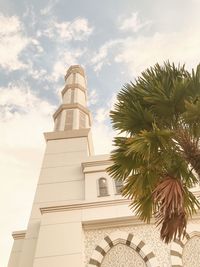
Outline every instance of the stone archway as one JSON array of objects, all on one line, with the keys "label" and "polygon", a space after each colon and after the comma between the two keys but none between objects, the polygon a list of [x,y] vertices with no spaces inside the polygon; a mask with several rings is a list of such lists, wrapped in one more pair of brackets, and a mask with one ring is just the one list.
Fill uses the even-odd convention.
[{"label": "stone archway", "polygon": [[[189,242],[193,237],[200,237],[200,226],[195,225],[195,228],[198,228],[198,231],[194,231],[186,234],[185,237],[181,240],[177,240],[179,239],[174,240],[171,245],[171,252],[170,250],[171,257],[171,261],[172,267],[183,267],[183,259],[182,261],[184,247],[188,241]],[[191,228],[193,228],[192,226]]]},{"label": "stone archway", "polygon": [[139,254],[132,248],[126,245],[126,244],[119,243],[115,245],[106,253],[101,263],[101,267],[143,267],[147,267],[146,263],[145,262]]},{"label": "stone archway", "polygon": [[124,232],[118,231],[110,235],[105,236],[105,237],[96,247],[89,261],[89,266],[87,267],[100,267],[104,258],[110,249],[111,250],[115,245],[119,244],[123,244],[131,248],[136,252],[137,252],[142,259],[146,264],[146,266],[151,267],[159,267],[159,265],[156,258],[154,254],[151,250],[148,245],[145,244],[145,242],[139,239],[131,233],[128,234]]}]

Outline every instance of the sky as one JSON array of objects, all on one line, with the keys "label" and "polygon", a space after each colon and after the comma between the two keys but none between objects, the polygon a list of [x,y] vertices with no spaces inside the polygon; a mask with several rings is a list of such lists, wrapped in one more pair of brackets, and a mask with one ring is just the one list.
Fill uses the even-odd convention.
[{"label": "sky", "polygon": [[112,149],[112,139],[115,134],[111,126],[109,118],[109,112],[116,100],[116,96],[125,83],[133,81],[149,66],[169,60],[176,63],[186,64],[186,68],[190,70],[200,63],[200,19],[199,15],[200,5],[200,0],[153,0],[149,1],[145,0],[83,0],[33,0],[0,0],[0,180],[1,184],[0,191],[0,267],[6,267],[13,242],[11,232],[17,230],[26,229],[27,224],[36,187],[45,146],[43,133],[53,130],[53,122],[52,115],[61,102],[61,91],[64,85],[64,76],[68,67],[74,64],[80,64],[85,68],[88,82],[88,104],[93,116],[93,125],[92,129],[96,154],[107,153]]}]

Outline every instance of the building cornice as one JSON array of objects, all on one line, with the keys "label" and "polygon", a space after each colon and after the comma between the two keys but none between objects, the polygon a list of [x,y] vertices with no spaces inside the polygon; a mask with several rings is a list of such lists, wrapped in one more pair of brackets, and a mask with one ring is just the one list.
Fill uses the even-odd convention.
[{"label": "building cornice", "polygon": [[74,74],[78,73],[84,77],[85,77],[85,75],[84,71],[82,67],[78,65],[75,65],[71,66],[68,70],[66,75],[65,76],[65,81],[71,74],[76,73]]},{"label": "building cornice", "polygon": [[59,212],[76,210],[81,210],[91,208],[107,207],[110,206],[121,205],[130,204],[131,202],[130,200],[126,199],[117,199],[113,200],[102,201],[90,202],[85,202],[72,204],[60,205],[56,206],[42,207],[40,208],[41,214]]},{"label": "building cornice", "polygon": [[[148,224],[146,223],[141,220],[136,216],[132,215],[134,216],[129,216],[117,218],[105,219],[97,220],[85,221],[82,223],[85,230],[89,230],[106,228],[119,227],[124,227],[134,225],[134,226],[139,225],[144,225]],[[156,219],[152,218],[149,224],[154,224]]]},{"label": "building cornice", "polygon": [[107,167],[111,165],[112,163],[113,162],[109,159],[104,159],[106,160],[100,160],[84,162],[81,164],[82,166],[83,173],[87,173],[102,172],[103,170],[105,171]]},{"label": "building cornice", "polygon": [[89,161],[91,162],[87,161],[89,162],[83,162],[82,165],[83,168],[89,167],[93,167],[105,165],[109,165],[112,164],[112,161],[108,159],[106,160],[105,160]]},{"label": "building cornice", "polygon": [[90,133],[90,128],[85,128],[87,129],[78,129],[63,131],[46,132],[44,133],[45,139],[46,141],[62,139],[74,138],[87,137],[88,137],[89,131]]},{"label": "building cornice", "polygon": [[85,93],[86,92],[86,88],[85,88],[79,84],[77,83],[73,83],[75,84],[69,84],[65,86],[61,93],[62,93],[62,98],[63,96],[66,92],[68,89],[73,89],[71,90],[79,89]]},{"label": "building cornice", "polygon": [[[86,230],[100,229],[104,228],[119,227],[123,227],[130,226],[135,225],[133,226],[140,225],[155,224],[156,222],[155,218],[151,218],[150,222],[148,223],[144,222],[137,217],[139,216],[136,216],[132,215],[134,216],[129,216],[117,218],[103,219],[98,220],[84,221],[83,224],[83,228]],[[195,221],[200,219],[200,211],[198,210],[196,214],[193,215],[190,219]],[[189,224],[189,221],[188,222]]]},{"label": "building cornice", "polygon": [[85,113],[87,115],[88,115],[90,123],[91,126],[91,115],[89,110],[87,109],[89,108],[87,108],[82,105],[78,103],[73,103],[75,104],[61,104],[59,108],[57,110],[53,115],[54,121],[56,118],[60,113],[61,112],[66,109],[78,109]]},{"label": "building cornice", "polygon": [[14,231],[12,234],[12,236],[14,240],[23,239],[25,238],[26,232],[25,230],[20,230],[22,231]]}]

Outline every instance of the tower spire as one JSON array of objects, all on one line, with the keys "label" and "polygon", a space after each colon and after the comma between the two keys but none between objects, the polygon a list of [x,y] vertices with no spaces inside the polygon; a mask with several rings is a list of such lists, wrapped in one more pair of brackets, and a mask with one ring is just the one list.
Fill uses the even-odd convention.
[{"label": "tower spire", "polygon": [[62,103],[53,116],[55,124],[54,131],[63,131],[83,129],[91,127],[91,116],[90,112],[87,107],[87,88],[85,75],[84,70],[80,65],[72,65],[67,71],[65,78],[65,86],[62,92]]}]

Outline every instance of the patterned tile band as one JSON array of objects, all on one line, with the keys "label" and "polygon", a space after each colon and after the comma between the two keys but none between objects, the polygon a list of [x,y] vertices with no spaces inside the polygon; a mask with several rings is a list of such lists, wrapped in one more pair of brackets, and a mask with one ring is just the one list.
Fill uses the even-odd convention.
[{"label": "patterned tile band", "polygon": [[130,232],[127,236],[127,233],[119,232],[118,233],[114,233],[105,237],[99,245],[97,245],[95,249],[91,258],[90,259],[88,267],[100,267],[104,257],[109,250],[115,245],[121,243],[130,247],[136,251],[142,258],[148,267],[159,267],[159,265],[156,258],[154,254],[151,250],[145,243],[144,241],[138,239],[131,233]]}]

